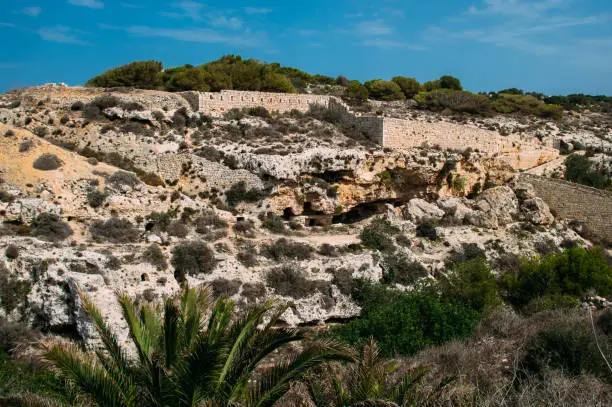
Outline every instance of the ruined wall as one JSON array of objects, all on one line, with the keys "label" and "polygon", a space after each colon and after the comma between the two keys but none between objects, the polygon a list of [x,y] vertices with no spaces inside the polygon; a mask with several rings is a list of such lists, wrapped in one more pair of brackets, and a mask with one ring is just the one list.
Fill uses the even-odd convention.
[{"label": "ruined wall", "polygon": [[502,136],[495,132],[470,126],[444,122],[433,123],[422,121],[388,118],[384,118],[383,140],[382,145],[389,148],[400,149],[437,145],[446,149],[464,150],[468,147],[490,154],[495,154],[517,169],[524,169],[531,168],[553,159],[558,155],[558,151],[549,146],[544,146],[514,135]]},{"label": "ruined wall", "polygon": [[612,193],[565,181],[541,177],[529,174],[520,174],[519,180],[533,184],[537,195],[545,200],[558,218],[575,220],[583,222],[589,227],[594,235],[603,241],[612,242]]},{"label": "ruined wall", "polygon": [[302,112],[308,111],[311,105],[318,104],[337,111],[344,122],[355,126],[375,142],[385,147],[395,149],[405,149],[424,146],[439,146],[446,149],[463,150],[469,148],[494,155],[507,162],[515,169],[529,169],[551,160],[558,156],[558,151],[549,146],[544,146],[530,140],[522,139],[517,135],[502,136],[495,132],[470,126],[444,122],[432,123],[421,121],[362,115],[354,112],[339,98],[325,95],[291,94],[226,90],[219,92],[183,92],[182,94],[194,110],[198,110],[217,117],[234,108],[265,107],[268,111],[287,112],[295,109]]},{"label": "ruined wall", "polygon": [[[199,109],[213,116],[220,116],[229,110],[236,108],[240,108],[264,107],[270,111],[276,111],[281,113],[296,110],[303,112],[308,111],[310,105],[317,104],[325,106],[329,106],[330,96],[322,95],[296,94],[287,94],[263,92],[239,91],[225,90],[220,92],[199,92],[198,97],[198,105]],[[191,91],[187,96],[188,100],[194,98]]]}]

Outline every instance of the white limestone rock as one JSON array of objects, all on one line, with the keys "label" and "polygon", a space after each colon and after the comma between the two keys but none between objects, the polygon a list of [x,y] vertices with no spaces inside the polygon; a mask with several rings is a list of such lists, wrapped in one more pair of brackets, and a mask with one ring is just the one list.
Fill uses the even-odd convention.
[{"label": "white limestone rock", "polygon": [[410,200],[407,204],[402,207],[403,215],[405,219],[420,223],[424,221],[433,219],[438,220],[444,216],[445,212],[436,206],[436,205],[419,198],[415,198]]},{"label": "white limestone rock", "polygon": [[551,225],[554,221],[554,217],[551,212],[549,206],[540,198],[536,197],[532,199],[525,200],[521,206],[521,209],[527,221],[537,225]]}]

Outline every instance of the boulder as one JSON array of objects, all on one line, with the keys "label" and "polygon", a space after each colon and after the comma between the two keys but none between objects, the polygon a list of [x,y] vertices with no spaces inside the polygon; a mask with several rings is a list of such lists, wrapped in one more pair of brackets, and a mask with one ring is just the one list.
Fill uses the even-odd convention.
[{"label": "boulder", "polygon": [[438,220],[444,216],[445,212],[436,206],[436,205],[419,198],[415,198],[410,200],[407,204],[402,207],[402,214],[406,220],[411,220],[418,223],[433,219]]},{"label": "boulder", "polygon": [[525,200],[521,206],[521,209],[527,221],[537,225],[551,225],[554,221],[554,217],[550,211],[549,206],[540,198],[536,197],[536,198]]},{"label": "boulder", "polygon": [[466,217],[474,211],[465,204],[465,199],[456,197],[443,197],[438,200],[437,203],[440,209],[442,209],[447,217],[450,217],[458,223],[462,223]]},{"label": "boulder", "polygon": [[487,214],[490,214],[495,216],[497,220],[497,224],[501,226],[512,222],[519,212],[519,203],[517,198],[512,189],[507,186],[500,186],[485,190],[478,198],[476,204],[477,208]]},{"label": "boulder", "polygon": [[513,189],[515,194],[521,202],[522,201],[529,200],[535,198],[536,194],[535,189],[532,184],[524,182],[518,182]]}]

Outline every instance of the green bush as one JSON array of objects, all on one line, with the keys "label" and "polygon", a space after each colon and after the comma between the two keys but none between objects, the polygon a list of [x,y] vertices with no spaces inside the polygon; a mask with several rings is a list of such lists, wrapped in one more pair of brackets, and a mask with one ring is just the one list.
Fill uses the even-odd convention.
[{"label": "green bush", "polygon": [[96,188],[91,188],[87,193],[86,199],[89,205],[93,208],[97,208],[101,206],[104,202],[107,196],[108,195],[104,192],[100,191]]},{"label": "green bush", "polygon": [[298,242],[291,241],[285,238],[280,238],[276,242],[269,244],[263,246],[261,252],[262,255],[277,262],[288,259],[299,260],[305,260],[311,258],[313,248],[307,244]]},{"label": "green bush", "polygon": [[101,87],[134,87],[146,89],[156,89],[161,83],[161,74],[163,67],[162,63],[157,61],[145,61],[141,62],[133,62],[107,71],[102,74],[91,79],[86,84],[86,86]]},{"label": "green bush", "polygon": [[358,344],[374,338],[386,356],[402,355],[411,355],[429,346],[441,344],[455,338],[463,338],[471,335],[479,320],[478,313],[468,307],[442,301],[438,296],[421,292],[406,293],[363,282],[361,287],[354,296],[361,308],[361,316],[341,326],[331,328],[330,333],[333,337],[351,344]]},{"label": "green bush", "polygon": [[360,238],[362,242],[363,246],[380,251],[393,250],[394,246],[392,237],[398,235],[400,232],[399,228],[386,219],[378,218],[372,221],[368,226],[364,227],[360,234]]},{"label": "green bush", "polygon": [[144,251],[142,256],[142,260],[154,266],[159,270],[163,270],[167,269],[168,264],[165,256],[161,249],[155,244],[151,244]]},{"label": "green bush", "polygon": [[357,103],[361,103],[365,101],[369,98],[369,92],[367,88],[362,84],[358,81],[354,80],[349,82],[345,90],[345,97],[351,101]]},{"label": "green bush", "polygon": [[209,273],[215,268],[217,261],[214,256],[214,253],[207,244],[201,241],[187,241],[175,247],[172,252],[171,263],[175,270],[174,273],[175,278],[179,283],[185,281],[186,274],[193,275],[201,273]]},{"label": "green bush", "polygon": [[287,231],[284,223],[283,218],[276,215],[272,215],[263,220],[263,227],[267,229],[273,233],[279,234],[283,234]]},{"label": "green bush", "polygon": [[115,187],[127,186],[132,188],[139,184],[140,182],[138,178],[134,173],[125,171],[117,171],[109,177],[108,182],[112,185],[117,186]]},{"label": "green bush", "polygon": [[230,297],[238,293],[242,283],[238,280],[230,280],[223,278],[217,278],[211,282],[211,286],[213,294],[215,298],[222,297],[220,296]]},{"label": "green bush", "polygon": [[394,252],[386,252],[383,256],[382,266],[383,270],[382,281],[386,284],[395,284],[395,283],[407,286],[415,283],[419,278],[427,276],[427,271],[424,266],[416,260],[411,259],[403,253],[398,251]]},{"label": "green bush", "polygon": [[5,250],[5,255],[9,260],[13,260],[17,258],[18,258],[20,249],[16,245],[10,244]]},{"label": "green bush", "polygon": [[31,282],[28,280],[20,280],[15,276],[10,274],[3,261],[0,261],[0,304],[7,314],[10,314],[11,312],[19,307],[24,306],[27,302],[27,297],[31,290]]},{"label": "green bush", "polygon": [[453,90],[460,91],[463,89],[461,83],[459,79],[452,76],[446,75],[441,77],[440,77],[439,81],[442,89],[448,89]]},{"label": "green bush", "polygon": [[256,188],[252,188],[247,190],[245,181],[241,181],[235,184],[234,184],[225,192],[226,200],[227,204],[231,207],[235,207],[238,203],[243,202],[254,203],[259,201],[267,195],[263,191]]},{"label": "green bush", "polygon": [[441,111],[447,109],[460,113],[466,113],[482,115],[486,115],[489,110],[489,101],[487,97],[483,95],[475,94],[465,91],[458,91],[447,89],[437,89],[430,92],[422,92],[415,96],[415,100],[419,103],[419,107],[435,111]]},{"label": "green bush", "polygon": [[57,215],[50,213],[41,213],[32,221],[32,235],[47,241],[60,241],[65,239],[73,234],[73,232],[69,225],[65,222]]},{"label": "green bush", "polygon": [[[561,370],[565,375],[577,376],[585,373],[594,375],[607,381],[612,381],[612,374],[598,350],[593,331],[580,327],[564,326],[540,333],[529,342],[522,360],[522,365],[527,371],[535,373],[542,373],[547,369]],[[599,334],[598,340],[604,354],[610,355],[612,351],[612,339]]]},{"label": "green bush", "polygon": [[507,292],[508,300],[517,307],[521,308],[537,297],[556,295],[567,295],[581,300],[590,289],[605,297],[612,295],[612,268],[608,265],[601,249],[597,248],[586,249],[582,248],[570,248],[561,253],[548,255],[540,258],[530,259],[525,259],[521,262],[518,273],[508,273],[503,276],[502,285]]},{"label": "green bush", "polygon": [[496,277],[492,274],[490,269],[484,258],[481,257],[461,263],[455,264],[453,268],[445,275],[440,278],[436,283],[437,289],[444,298],[459,305],[467,306],[477,312],[482,314],[487,313],[502,305],[501,297],[498,292]]},{"label": "green bush", "polygon": [[436,222],[432,220],[426,220],[417,226],[416,235],[419,237],[423,237],[427,238],[432,241],[434,241],[437,239]]},{"label": "green bush", "polygon": [[286,264],[269,270],[266,275],[266,279],[267,285],[275,290],[279,295],[291,297],[297,299],[305,298],[313,295],[317,290],[325,293],[329,291],[329,283],[325,281],[317,281],[309,280],[304,276],[305,272],[298,265],[292,264]]},{"label": "green bush", "polygon": [[94,240],[98,242],[121,243],[134,243],[140,238],[140,232],[132,224],[129,220],[116,217],[112,217],[104,221],[98,220],[93,222],[90,226],[89,230]]},{"label": "green bush", "polygon": [[565,179],[574,182],[601,189],[605,189],[612,184],[612,180],[602,171],[593,168],[593,162],[586,156],[578,154],[571,154],[565,161],[566,168],[565,173]]},{"label": "green bush", "polygon": [[368,81],[364,84],[368,91],[371,98],[373,99],[387,101],[400,100],[404,100],[405,96],[402,90],[398,84],[394,82],[377,79],[378,80],[374,80]]},{"label": "green bush", "polygon": [[400,76],[392,77],[392,81],[396,83],[401,89],[407,99],[413,98],[416,94],[420,92],[421,88],[420,83],[416,79],[407,77]]},{"label": "green bush", "polygon": [[54,154],[45,153],[39,156],[33,163],[33,168],[38,170],[45,171],[55,170],[61,167],[64,163]]}]

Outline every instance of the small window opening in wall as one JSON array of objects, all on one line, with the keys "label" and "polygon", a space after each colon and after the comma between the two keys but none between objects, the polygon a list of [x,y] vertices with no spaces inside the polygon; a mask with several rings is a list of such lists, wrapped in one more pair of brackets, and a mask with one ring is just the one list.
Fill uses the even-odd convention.
[{"label": "small window opening in wall", "polygon": [[214,98],[212,94],[210,96],[210,100],[214,100],[212,99]]}]

